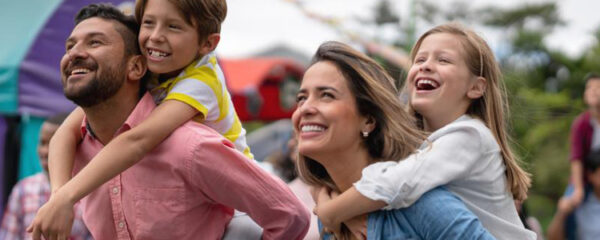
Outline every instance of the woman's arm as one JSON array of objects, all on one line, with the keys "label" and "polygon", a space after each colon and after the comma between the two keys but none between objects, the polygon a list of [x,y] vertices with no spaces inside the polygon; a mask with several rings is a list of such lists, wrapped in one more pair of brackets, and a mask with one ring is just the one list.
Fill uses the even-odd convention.
[{"label": "woman's arm", "polygon": [[69,115],[60,126],[52,137],[49,143],[48,160],[48,168],[51,187],[53,193],[66,183],[71,178],[74,158],[77,145],[81,140],[81,133],[80,129],[84,114],[83,110],[78,107],[69,114]]}]

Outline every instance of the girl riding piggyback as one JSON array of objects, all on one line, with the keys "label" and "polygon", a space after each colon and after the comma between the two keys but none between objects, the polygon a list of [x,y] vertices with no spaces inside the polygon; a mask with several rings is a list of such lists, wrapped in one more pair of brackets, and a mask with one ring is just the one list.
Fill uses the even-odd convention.
[{"label": "girl riding piggyback", "polygon": [[445,24],[431,29],[419,38],[411,53],[412,64],[405,83],[405,91],[409,96],[409,109],[416,117],[418,126],[430,134],[417,152],[398,162],[392,161],[375,163],[364,169],[360,180],[349,190],[331,200],[320,198],[315,211],[326,228],[338,229],[340,224],[362,214],[381,208],[396,209],[409,207],[426,192],[438,186],[444,186],[463,200],[468,208],[476,214],[486,228],[498,239],[536,239],[535,233],[525,229],[519,218],[513,200],[525,200],[530,182],[529,174],[519,167],[517,158],[511,151],[506,130],[507,102],[499,67],[490,48],[480,36],[456,24]]}]

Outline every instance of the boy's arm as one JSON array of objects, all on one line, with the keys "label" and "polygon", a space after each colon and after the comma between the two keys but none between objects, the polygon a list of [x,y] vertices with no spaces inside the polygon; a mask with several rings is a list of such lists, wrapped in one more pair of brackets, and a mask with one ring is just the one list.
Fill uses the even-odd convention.
[{"label": "boy's arm", "polygon": [[195,109],[183,102],[172,100],[168,100],[159,105],[148,117],[135,127],[114,138],[70,181],[58,192],[67,195],[72,202],[76,202],[107,181],[124,171],[138,162],[150,151],[161,142],[177,128],[194,117],[198,113]]},{"label": "boy's arm", "polygon": [[580,204],[583,200],[585,195],[584,191],[583,174],[583,170],[584,172],[582,161],[578,160],[572,160],[570,166],[571,164],[571,179],[573,184],[574,190],[572,196],[570,197],[576,206]]},{"label": "boy's arm", "polygon": [[53,193],[66,183],[71,178],[74,158],[77,145],[81,140],[81,133],[80,129],[84,114],[83,110],[78,107],[74,110],[73,110],[60,126],[52,137],[49,143],[48,160],[49,176],[51,187]]},{"label": "boy's arm", "polygon": [[40,231],[46,236],[51,235],[68,236],[73,219],[73,205],[82,198],[104,183],[138,162],[143,156],[166,138],[176,128],[189,120],[198,113],[195,109],[184,103],[172,100],[168,100],[163,103],[153,110],[149,117],[143,121],[137,126],[113,139],[76,175],[56,192],[40,210],[33,221],[30,231],[36,233]]}]

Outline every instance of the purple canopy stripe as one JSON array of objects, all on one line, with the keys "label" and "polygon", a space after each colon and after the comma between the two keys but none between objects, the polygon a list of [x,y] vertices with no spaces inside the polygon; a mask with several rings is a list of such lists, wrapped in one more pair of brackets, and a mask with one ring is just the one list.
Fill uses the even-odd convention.
[{"label": "purple canopy stripe", "polygon": [[31,46],[20,66],[20,72],[18,81],[19,89],[19,102],[18,111],[22,114],[28,114],[36,116],[50,116],[57,113],[63,112],[67,112],[73,109],[74,105],[64,97],[62,90],[62,84],[60,78],[60,71],[59,67],[60,61],[65,52],[64,45],[66,39],[74,26],[74,18],[77,12],[83,7],[91,3],[108,2],[125,10],[131,12],[133,9],[134,1],[116,0],[64,0],[47,21]]}]

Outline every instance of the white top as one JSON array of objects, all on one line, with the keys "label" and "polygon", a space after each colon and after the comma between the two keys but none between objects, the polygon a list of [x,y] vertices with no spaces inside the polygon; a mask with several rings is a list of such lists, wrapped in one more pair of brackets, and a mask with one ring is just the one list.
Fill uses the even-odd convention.
[{"label": "white top", "polygon": [[590,118],[590,123],[593,128],[593,132],[591,145],[590,152],[599,150],[600,148],[600,123],[596,122],[598,121],[593,117]]},{"label": "white top", "polygon": [[499,146],[491,132],[482,121],[463,115],[455,121],[432,133],[415,154],[399,162],[389,161],[372,164],[363,170],[361,179],[353,185],[360,193],[374,200],[382,200],[389,204],[385,209],[396,209],[410,206],[426,192],[438,186],[444,185],[463,200],[468,208],[479,218],[485,228],[498,239],[536,239],[536,234],[524,228],[516,210],[512,194],[507,189],[505,171],[505,167]]}]

